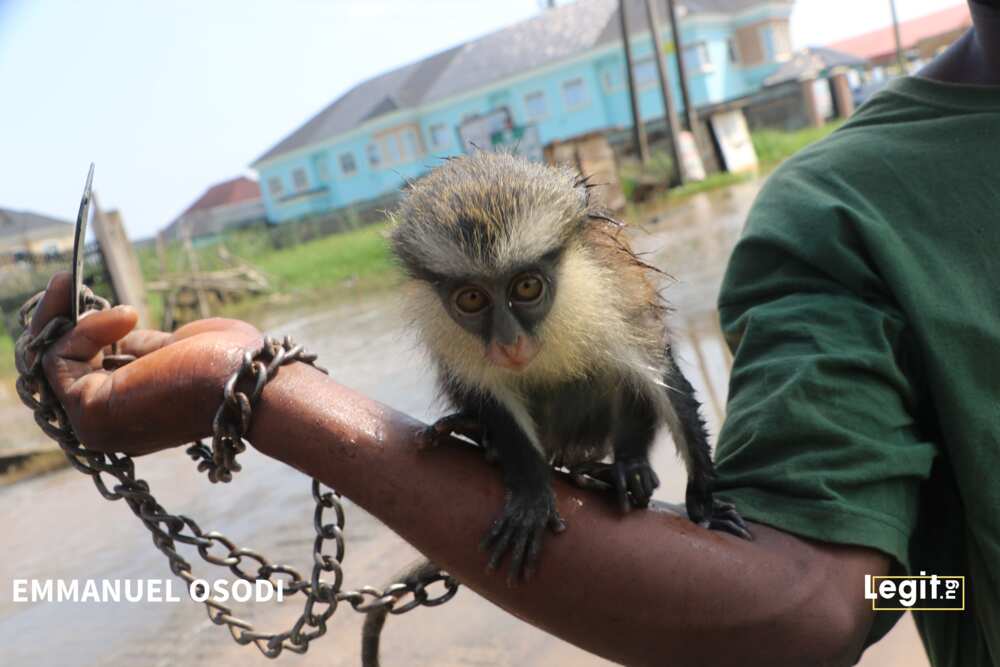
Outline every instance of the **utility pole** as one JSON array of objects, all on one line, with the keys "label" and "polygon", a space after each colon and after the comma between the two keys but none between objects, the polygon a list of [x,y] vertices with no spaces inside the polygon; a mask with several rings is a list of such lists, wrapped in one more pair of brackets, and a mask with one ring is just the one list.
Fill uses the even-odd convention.
[{"label": "utility pole", "polygon": [[656,56],[655,60],[666,120],[670,136],[671,155],[675,166],[676,179],[679,184],[683,184],[687,180],[680,153],[680,137],[681,129],[674,102],[665,57],[659,32],[659,21],[654,4],[655,0],[645,0],[646,13],[652,39],[653,49]]},{"label": "utility pole", "polygon": [[633,61],[627,25],[626,10],[626,0],[619,0],[619,13],[626,63],[627,81],[629,92],[631,112],[633,120],[633,136],[640,162],[646,164],[649,158],[649,151],[645,129],[642,122],[634,78]]},{"label": "utility pole", "polygon": [[694,134],[696,130],[696,113],[691,100],[683,54],[684,49],[680,33],[675,4],[674,0],[667,0],[667,4],[678,71],[679,81],[687,129]]},{"label": "utility pole", "polygon": [[894,34],[897,62],[900,69],[900,75],[906,76],[906,69],[902,49],[900,30],[895,4],[895,0],[890,0],[889,2],[891,11]]}]

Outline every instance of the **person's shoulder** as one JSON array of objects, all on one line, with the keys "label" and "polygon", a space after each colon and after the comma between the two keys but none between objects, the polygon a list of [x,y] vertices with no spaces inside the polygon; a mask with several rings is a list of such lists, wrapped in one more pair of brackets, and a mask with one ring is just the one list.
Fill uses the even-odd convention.
[{"label": "person's shoulder", "polygon": [[826,215],[839,204],[863,205],[893,192],[881,186],[888,180],[899,176],[886,169],[888,165],[911,163],[910,154],[917,149],[913,140],[928,112],[925,107],[888,87],[876,94],[856,111],[846,122],[826,137],[806,147],[782,163],[770,176],[762,189],[750,218],[770,218],[765,214],[790,208],[800,217],[803,211]]}]

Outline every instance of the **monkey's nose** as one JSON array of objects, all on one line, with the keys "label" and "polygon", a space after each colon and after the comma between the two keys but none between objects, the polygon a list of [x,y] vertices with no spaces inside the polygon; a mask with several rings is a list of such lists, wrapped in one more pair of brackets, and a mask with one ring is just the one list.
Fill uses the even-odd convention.
[{"label": "monkey's nose", "polygon": [[513,344],[508,345],[495,341],[487,348],[487,358],[497,365],[514,370],[520,370],[531,362],[538,352],[538,347],[529,337],[518,335]]},{"label": "monkey's nose", "polygon": [[512,345],[506,345],[502,343],[498,343],[499,347],[506,356],[512,360],[517,360],[522,356],[525,343],[524,336],[518,335]]}]

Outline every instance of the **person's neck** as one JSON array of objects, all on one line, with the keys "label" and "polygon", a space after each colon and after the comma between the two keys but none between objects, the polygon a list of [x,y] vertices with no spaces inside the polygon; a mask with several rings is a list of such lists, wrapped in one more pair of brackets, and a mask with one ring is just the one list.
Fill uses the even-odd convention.
[{"label": "person's neck", "polygon": [[970,10],[973,20],[973,27],[943,53],[918,72],[918,76],[949,83],[981,85],[1000,85],[1000,9],[976,3],[970,3]]}]

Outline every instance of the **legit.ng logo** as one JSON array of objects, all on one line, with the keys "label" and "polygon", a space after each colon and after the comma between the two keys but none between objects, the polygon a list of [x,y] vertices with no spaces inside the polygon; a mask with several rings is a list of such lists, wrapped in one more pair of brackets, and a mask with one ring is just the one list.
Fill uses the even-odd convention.
[{"label": "legit.ng logo", "polygon": [[881,576],[865,575],[865,598],[872,601],[872,609],[878,611],[965,611],[965,576],[937,575],[928,575],[922,570],[920,575],[900,576]]}]

